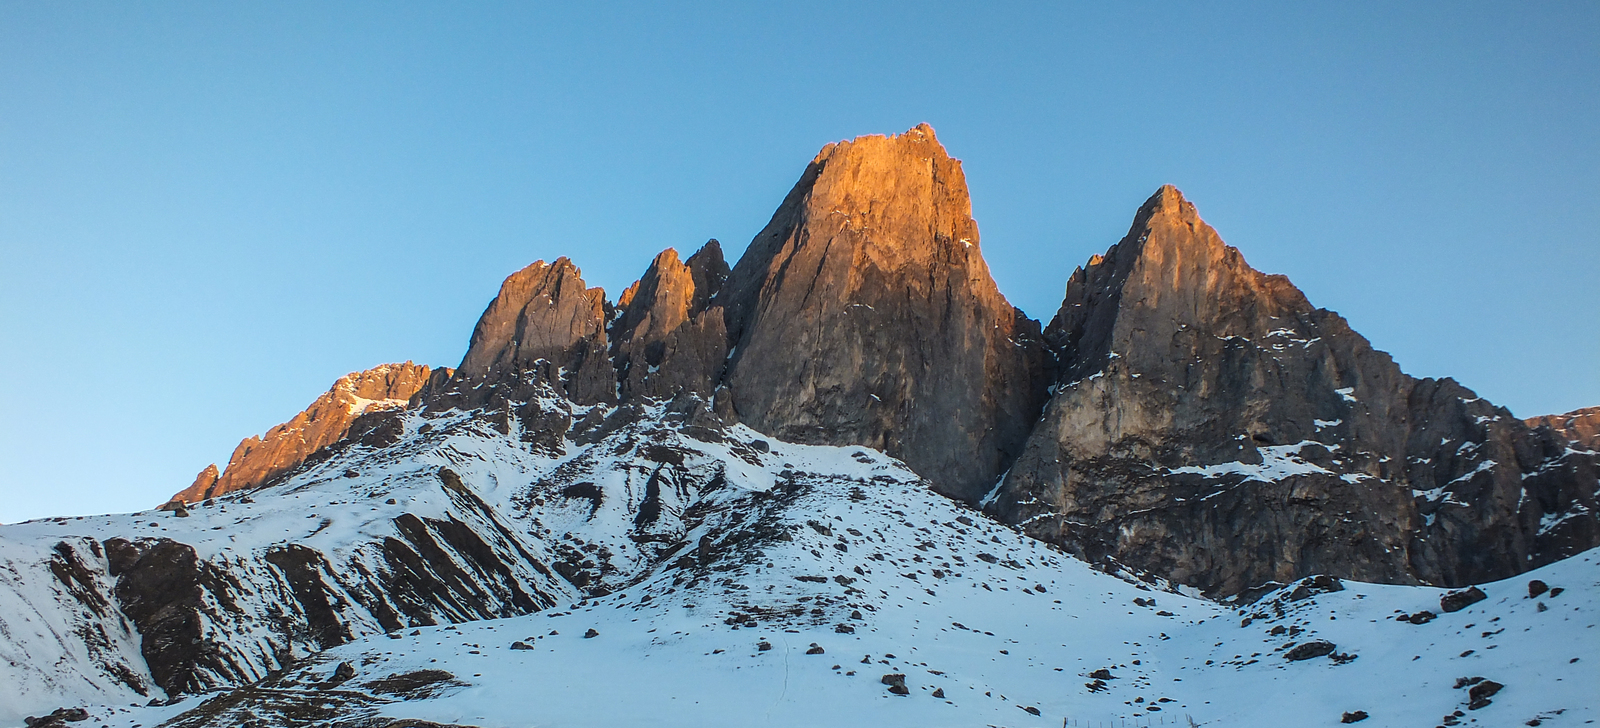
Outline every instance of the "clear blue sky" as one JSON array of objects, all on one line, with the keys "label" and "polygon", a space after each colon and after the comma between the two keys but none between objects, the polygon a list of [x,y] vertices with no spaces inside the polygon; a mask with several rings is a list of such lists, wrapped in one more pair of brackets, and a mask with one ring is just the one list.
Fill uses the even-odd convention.
[{"label": "clear blue sky", "polygon": [[5,2],[0,10],[0,520],[149,508],[240,441],[290,417],[344,373],[391,360],[455,366],[477,317],[504,276],[535,259],[567,255],[614,296],[665,246],[686,252],[715,236],[737,257],[817,150],[828,141],[931,123],[967,171],[986,255],[1005,295],[1035,318],[1049,318],[1072,268],[1119,239],[1138,205],[1162,183],[1174,183],[1256,268],[1290,276],[1315,304],[1336,310],[1414,376],[1451,376],[1522,417],[1600,403],[1600,3],[1086,3],[1079,5],[776,3],[653,5],[434,3]]}]

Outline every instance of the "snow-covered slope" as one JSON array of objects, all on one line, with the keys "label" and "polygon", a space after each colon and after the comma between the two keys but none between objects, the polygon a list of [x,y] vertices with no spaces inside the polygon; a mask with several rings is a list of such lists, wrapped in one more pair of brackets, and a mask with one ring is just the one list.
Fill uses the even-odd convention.
[{"label": "snow-covered slope", "polygon": [[[1306,580],[1240,605],[1222,605],[1133,573],[1106,574],[936,494],[898,462],[869,449],[795,446],[715,422],[694,399],[644,408],[577,408],[552,398],[541,411],[575,421],[567,440],[543,441],[521,419],[405,414],[397,443],[386,450],[349,446],[271,490],[194,509],[188,518],[153,513],[5,526],[5,683],[23,688],[0,696],[1,724],[62,705],[131,703],[134,691],[102,666],[122,663],[148,684],[137,631],[113,631],[96,655],[73,630],[119,621],[119,600],[106,598],[109,618],[95,620],[50,570],[55,542],[69,543],[102,596],[117,588],[91,545],[116,537],[161,536],[181,541],[239,585],[227,589],[239,610],[206,604],[204,630],[253,686],[193,696],[167,707],[91,707],[91,726],[389,725],[562,726],[931,725],[1331,725],[1365,710],[1366,725],[1519,724],[1580,725],[1597,718],[1600,655],[1594,603],[1600,592],[1600,552],[1591,551],[1512,580],[1482,586],[1488,598],[1447,614],[1440,607],[1441,589]],[[449,546],[425,561],[444,584],[451,563],[461,576],[452,590],[407,612],[404,580],[383,550],[387,540],[405,540],[408,514],[444,544],[447,531],[477,533],[495,557]],[[294,542],[325,558],[312,580],[265,557]],[[1506,686],[1475,711],[1458,679],[1477,676]],[[1289,651],[1321,640],[1334,644],[1331,653],[1291,662]],[[319,587],[336,626],[312,617]],[[1530,578],[1561,589],[1528,598]],[[340,643],[319,652],[318,629]],[[537,604],[518,607],[513,585]],[[1437,618],[1396,621],[1427,609]]]}]

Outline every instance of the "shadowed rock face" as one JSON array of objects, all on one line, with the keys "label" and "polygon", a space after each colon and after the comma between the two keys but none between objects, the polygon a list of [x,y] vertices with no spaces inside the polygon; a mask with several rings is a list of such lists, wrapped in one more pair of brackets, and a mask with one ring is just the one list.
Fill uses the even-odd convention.
[{"label": "shadowed rock face", "polygon": [[961,164],[948,156],[925,124],[896,137],[869,136],[824,147],[739,262],[715,302],[724,309],[732,354],[717,407],[751,426],[785,440],[808,443],[868,445],[902,459],[945,494],[973,501],[989,490],[1021,445],[1043,404],[1048,359],[1036,326],[1001,297],[983,261]]},{"label": "shadowed rock face", "polygon": [[299,465],[319,450],[343,439],[362,415],[379,411],[402,409],[430,378],[430,367],[409,362],[401,364],[387,364],[344,376],[303,411],[287,422],[274,427],[262,436],[246,438],[236,447],[225,470],[219,474],[214,464],[202,470],[192,485],[172,498],[190,503],[237,491],[256,488]]},{"label": "shadowed rock face", "polygon": [[615,383],[607,352],[606,324],[607,306],[602,288],[587,288],[578,269],[564,256],[549,265],[540,260],[505,279],[498,296],[479,319],[462,363],[440,391],[427,395],[430,406],[474,408],[498,401],[520,401],[526,399],[539,382],[547,382],[558,392],[575,401],[588,404],[615,401]]},{"label": "shadowed rock face", "polygon": [[1568,439],[1585,449],[1592,450],[1600,450],[1600,406],[1580,409],[1560,415],[1546,415],[1528,419],[1526,423],[1531,427],[1548,426],[1557,434]]},{"label": "shadowed rock face", "polygon": [[708,308],[730,273],[717,240],[712,240],[685,262],[679,262],[676,250],[668,248],[657,256],[641,280],[625,291],[619,302],[623,312],[612,328],[613,358],[619,382],[619,392],[624,401],[642,397],[669,398],[680,390],[711,394],[719,381],[727,351],[727,336],[721,309]]},{"label": "shadowed rock face", "polygon": [[1169,185],[1142,206],[1127,237],[1071,275],[1062,308],[1045,332],[1063,368],[1053,399],[988,510],[1038,537],[1068,546],[1092,558],[1111,557],[1220,594],[1318,572],[1377,582],[1457,584],[1503,578],[1596,543],[1594,518],[1560,518],[1594,508],[1595,458],[1569,450],[1550,430],[1536,431],[1452,381],[1410,378],[1332,312],[1314,308],[1284,277],[1259,274],[1198,217],[1194,207]]}]

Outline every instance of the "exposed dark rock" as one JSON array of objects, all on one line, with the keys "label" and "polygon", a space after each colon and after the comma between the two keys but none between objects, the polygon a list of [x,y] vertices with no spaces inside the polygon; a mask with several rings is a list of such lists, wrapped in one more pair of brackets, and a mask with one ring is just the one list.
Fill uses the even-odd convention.
[{"label": "exposed dark rock", "polygon": [[1338,579],[1325,575],[1317,575],[1300,581],[1287,597],[1292,601],[1304,599],[1316,594],[1338,592],[1344,589],[1342,582]]},{"label": "exposed dark rock", "polygon": [[1290,661],[1301,661],[1332,654],[1337,649],[1333,643],[1321,640],[1313,640],[1296,646],[1285,653],[1285,658]]},{"label": "exposed dark rock", "polygon": [[1548,589],[1548,585],[1541,580],[1537,579],[1529,580],[1528,587],[1528,594],[1529,598],[1536,598],[1545,593]]},{"label": "exposed dark rock", "polygon": [[1441,610],[1446,613],[1456,612],[1482,600],[1486,599],[1486,594],[1476,586],[1464,590],[1448,593],[1442,596],[1440,600]]},{"label": "exposed dark rock", "polygon": [[265,555],[265,560],[280,571],[289,585],[294,598],[305,621],[305,628],[311,641],[320,649],[327,649],[350,641],[353,637],[347,626],[340,619],[324,577],[332,569],[320,552],[297,544],[289,545],[270,548]]},{"label": "exposed dark rock", "polygon": [[1346,724],[1359,722],[1368,718],[1369,716],[1367,712],[1363,710],[1358,710],[1343,713],[1340,722]]},{"label": "exposed dark rock", "polygon": [[1477,710],[1490,704],[1490,698],[1502,690],[1506,686],[1492,680],[1482,680],[1472,685],[1469,691],[1469,710]]},{"label": "exposed dark rock", "polygon": [[142,637],[141,652],[156,684],[171,695],[201,691],[216,684],[206,674],[236,680],[247,677],[223,656],[224,650],[202,632],[203,593],[207,592],[225,605],[231,603],[226,578],[196,556],[193,547],[166,539],[136,543],[115,537],[104,544],[113,575],[118,577],[114,593],[125,615],[136,625]]},{"label": "exposed dark rock", "polygon": [[89,715],[86,709],[80,708],[60,708],[43,717],[24,717],[24,724],[29,728],[60,728],[70,722],[80,722],[88,719]]}]

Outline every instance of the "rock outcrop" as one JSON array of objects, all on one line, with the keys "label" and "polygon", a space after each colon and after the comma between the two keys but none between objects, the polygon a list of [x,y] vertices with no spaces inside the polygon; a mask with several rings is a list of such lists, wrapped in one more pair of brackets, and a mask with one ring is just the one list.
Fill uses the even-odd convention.
[{"label": "rock outcrop", "polygon": [[1200,218],[1192,205],[1168,185],[1143,205],[1125,239],[1072,274],[1061,309],[1045,332],[1062,365],[1051,403],[988,510],[1000,518],[1093,559],[1109,557],[1221,595],[1315,573],[1379,582],[1455,585],[1506,577],[1596,543],[1594,456],[1575,452],[1548,430],[1537,431],[1451,380],[1413,379],[1330,311],[1313,308],[1286,278],[1257,273]]},{"label": "rock outcrop", "polygon": [[1587,450],[1600,451],[1600,407],[1589,407],[1558,415],[1546,415],[1527,419],[1526,423],[1531,427],[1547,426],[1557,433]]},{"label": "rock outcrop", "polygon": [[345,438],[359,418],[370,413],[405,408],[412,397],[419,392],[430,377],[430,367],[409,362],[399,364],[386,364],[342,377],[325,393],[292,419],[269,430],[263,436],[246,438],[236,447],[227,466],[219,475],[214,464],[202,470],[192,485],[174,496],[173,500],[191,503],[237,491],[256,488],[293,469],[318,451]]},{"label": "rock outcrop", "polygon": [[926,124],[894,137],[868,136],[828,145],[819,153],[736,266],[715,302],[725,310],[731,355],[717,407],[756,429],[795,443],[868,445],[900,458],[947,495],[973,502],[987,492],[1017,453],[1044,402],[1049,360],[1036,325],[1001,296],[984,262],[960,161],[950,158]]}]

